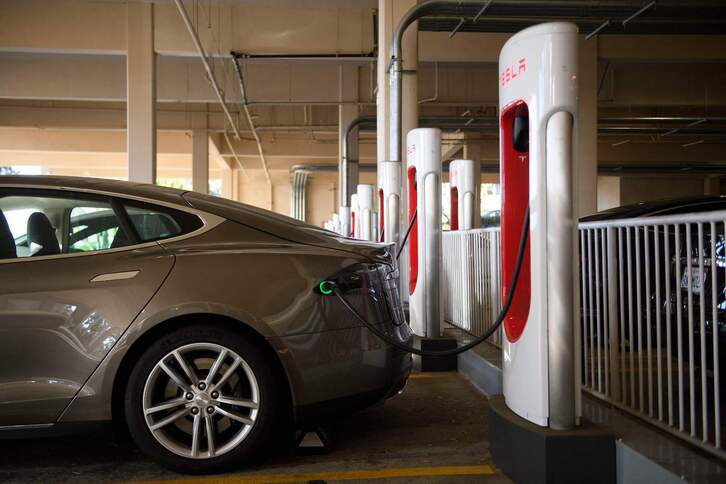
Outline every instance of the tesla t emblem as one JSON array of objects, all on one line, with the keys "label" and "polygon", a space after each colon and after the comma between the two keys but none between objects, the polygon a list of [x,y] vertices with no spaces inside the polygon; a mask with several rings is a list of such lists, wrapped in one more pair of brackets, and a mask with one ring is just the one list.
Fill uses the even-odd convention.
[{"label": "tesla t emblem", "polygon": [[507,67],[500,73],[500,85],[504,86],[515,79],[521,74],[526,73],[526,58],[523,57],[519,59],[517,63]]}]

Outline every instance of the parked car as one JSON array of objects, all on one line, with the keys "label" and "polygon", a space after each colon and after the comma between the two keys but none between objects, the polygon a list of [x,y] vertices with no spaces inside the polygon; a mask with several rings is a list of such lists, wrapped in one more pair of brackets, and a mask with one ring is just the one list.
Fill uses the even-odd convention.
[{"label": "parked car", "polygon": [[402,343],[410,343],[411,331],[405,322],[398,294],[398,272],[389,245],[356,241],[261,209],[206,195],[132,183],[77,178],[4,176],[0,178],[0,438],[60,432],[78,424],[114,420],[126,426],[137,446],[161,464],[181,472],[212,472],[236,465],[266,451],[279,432],[368,405],[396,394],[403,388],[411,367],[410,355],[391,348],[362,327],[335,296],[323,294],[319,282],[333,279],[359,311]]},{"label": "parked car", "polygon": [[500,210],[489,210],[481,213],[481,228],[494,228],[500,226],[501,212]]},{"label": "parked car", "polygon": [[[651,325],[647,326],[647,315],[644,307],[640,307],[642,327],[641,335],[634,334],[631,342],[628,334],[621,335],[630,350],[635,351],[638,344],[647,350],[647,331],[650,330],[652,347],[656,347],[657,315],[659,311],[662,324],[666,324],[668,312],[671,314],[671,332],[672,336],[671,357],[675,359],[679,357],[677,320],[680,312],[681,324],[681,357],[688,363],[692,349],[696,379],[702,367],[701,328],[701,308],[700,295],[704,294],[704,303],[706,371],[709,379],[713,378],[714,363],[713,332],[716,327],[719,375],[726,375],[726,277],[716,277],[716,321],[713,317],[711,265],[711,242],[712,238],[710,222],[703,225],[703,248],[704,272],[700,273],[698,230],[692,225],[690,240],[691,250],[688,254],[688,233],[683,225],[679,232],[680,254],[675,255],[676,234],[673,228],[668,231],[671,294],[665,294],[665,284],[661,282],[661,296],[656,298],[655,267],[655,257],[663,258],[665,244],[663,228],[659,230],[660,252],[655,253],[654,229],[639,227],[639,248],[642,264],[641,277],[646,278],[645,261],[650,259],[650,294],[646,293],[645,279],[641,284],[641,296],[643,301],[650,301]],[[726,196],[703,196],[638,203],[615,208],[582,218],[580,222],[602,221],[711,212],[726,209]],[[714,224],[716,237],[714,249],[717,270],[726,270],[725,234],[723,221]],[[632,263],[634,268],[636,249],[636,237],[632,235],[630,241]],[[719,381],[720,394],[726,393],[726,379],[722,376]],[[646,259],[646,248],[644,240],[646,232],[649,238],[649,259]],[[665,327],[662,327],[662,347],[666,344]],[[627,241],[623,246],[623,257],[627,257]],[[689,328],[689,313],[692,320],[692,333]],[[665,274],[665,268],[661,264],[662,270],[661,281]],[[628,290],[625,276],[625,295]],[[631,275],[635,286],[635,275]],[[687,270],[690,262],[691,271]],[[689,293],[691,304],[689,308]],[[692,348],[689,342],[692,338]]]}]

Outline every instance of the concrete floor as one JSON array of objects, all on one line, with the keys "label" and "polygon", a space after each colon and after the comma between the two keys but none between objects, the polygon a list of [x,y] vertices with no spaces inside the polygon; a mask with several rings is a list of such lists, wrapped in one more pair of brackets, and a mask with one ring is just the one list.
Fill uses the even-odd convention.
[{"label": "concrete floor", "polygon": [[360,412],[330,428],[335,443],[329,453],[322,455],[302,455],[283,452],[254,467],[232,474],[194,479],[165,470],[147,459],[130,443],[119,443],[101,434],[38,440],[0,441],[0,482],[131,482],[150,481],[247,483],[252,482],[371,482],[418,483],[422,482],[453,483],[484,482],[501,483],[510,481],[492,466],[488,449],[486,412],[487,400],[459,373],[414,373],[403,395],[389,400],[386,404]]}]

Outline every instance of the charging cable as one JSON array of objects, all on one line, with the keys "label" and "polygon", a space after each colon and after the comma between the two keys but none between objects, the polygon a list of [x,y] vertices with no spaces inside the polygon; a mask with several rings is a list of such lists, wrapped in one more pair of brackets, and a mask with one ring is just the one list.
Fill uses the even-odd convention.
[{"label": "charging cable", "polygon": [[[450,350],[430,351],[422,350],[408,346],[392,338],[379,328],[365,319],[347,300],[344,295],[335,283],[327,280],[327,287],[358,320],[380,339],[392,346],[400,350],[421,356],[442,357],[456,355],[467,351],[483,342],[492,335],[500,326],[504,320],[510,308],[517,285],[522,265],[524,259],[529,232],[529,207],[527,207],[524,218],[518,251],[512,276],[511,286],[504,304],[492,326],[481,336],[462,346]],[[401,247],[403,247],[415,220],[415,212]]]}]

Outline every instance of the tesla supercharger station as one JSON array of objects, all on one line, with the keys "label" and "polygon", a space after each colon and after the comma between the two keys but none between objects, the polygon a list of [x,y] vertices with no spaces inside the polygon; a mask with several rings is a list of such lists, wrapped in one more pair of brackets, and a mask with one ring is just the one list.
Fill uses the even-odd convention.
[{"label": "tesla supercharger station", "polygon": [[352,229],[351,222],[352,211],[351,207],[339,206],[339,228],[338,233],[344,236],[349,237],[351,233]]},{"label": "tesla supercharger station", "polygon": [[330,220],[330,224],[332,228],[332,230],[339,234],[343,232],[341,232],[341,227],[339,214],[335,213],[333,213]]},{"label": "tesla supercharger station", "polygon": [[374,185],[362,184],[357,185],[357,204],[356,223],[358,230],[357,238],[370,241],[375,240],[375,226],[376,220],[374,206]]},{"label": "tesla supercharger station", "polygon": [[441,308],[440,304],[441,250],[442,241],[441,228],[441,131],[433,128],[418,128],[410,131],[407,136],[406,153],[407,158],[406,179],[408,190],[408,209],[407,224],[411,224],[415,212],[417,219],[413,222],[408,241],[409,279],[408,277],[411,325],[415,333],[427,338],[436,338],[440,336]]},{"label": "tesla supercharger station", "polygon": [[477,205],[477,184],[480,180],[475,180],[475,162],[472,160],[467,160],[457,159],[452,161],[449,165],[450,197],[450,222],[451,230],[467,230],[475,228],[475,217],[479,216],[480,209]]},{"label": "tesla supercharger station", "polygon": [[380,162],[378,181],[378,238],[387,243],[394,243],[398,244],[400,241],[400,216],[401,168],[400,163],[389,161]]},{"label": "tesla supercharger station", "polygon": [[[577,27],[569,23],[550,23],[531,27],[515,35],[504,45],[499,58],[500,176],[502,196],[501,227],[501,251],[502,299],[506,299],[515,267],[525,213],[529,209],[530,221],[528,243],[511,307],[503,323],[503,397],[490,400],[491,451],[496,464],[516,481],[538,482],[615,482],[615,437],[591,425],[575,429],[579,419],[579,351],[577,322],[579,317],[576,210],[573,181],[576,177],[574,153],[575,128],[577,124],[578,38]],[[522,455],[541,456],[530,460],[522,466]]]},{"label": "tesla supercharger station", "polygon": [[502,192],[501,239],[502,269],[502,298],[506,297],[515,263],[525,210],[530,209],[529,245],[511,309],[504,322],[503,361],[503,389],[507,406],[518,415],[538,425],[561,429],[575,427],[576,414],[574,324],[575,307],[573,267],[576,246],[573,191],[573,131],[577,113],[577,26],[567,23],[549,23],[529,28],[512,37],[502,49],[499,62],[500,150],[500,175]]},{"label": "tesla supercharger station", "polygon": [[351,195],[351,212],[350,233],[346,235],[346,236],[358,239],[360,232],[359,227],[359,209],[358,196],[356,192]]}]

